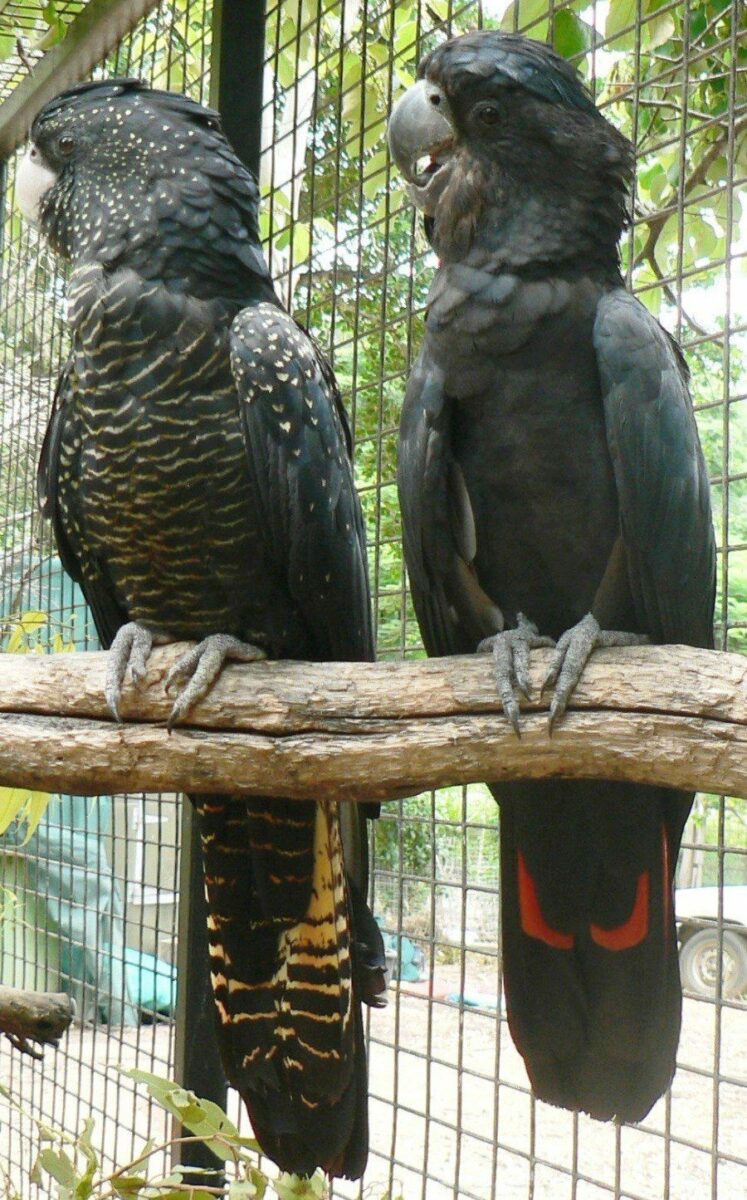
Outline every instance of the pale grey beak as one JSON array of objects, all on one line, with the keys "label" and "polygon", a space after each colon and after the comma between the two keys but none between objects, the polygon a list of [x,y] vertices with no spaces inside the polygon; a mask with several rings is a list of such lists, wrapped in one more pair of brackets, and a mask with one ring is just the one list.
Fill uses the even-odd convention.
[{"label": "pale grey beak", "polygon": [[57,174],[46,165],[39,150],[32,143],[29,146],[16,174],[15,194],[18,205],[23,216],[33,225],[39,226],[41,204],[44,197],[57,180]]},{"label": "pale grey beak", "polygon": [[450,151],[454,131],[451,114],[445,95],[438,86],[426,80],[420,80],[401,97],[393,108],[388,127],[388,138],[391,155],[405,178],[417,188],[426,186],[444,155]]}]

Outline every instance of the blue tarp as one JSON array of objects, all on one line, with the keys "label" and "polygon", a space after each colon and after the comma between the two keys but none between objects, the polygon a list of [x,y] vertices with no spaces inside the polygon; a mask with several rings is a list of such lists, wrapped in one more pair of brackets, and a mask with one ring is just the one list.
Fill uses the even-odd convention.
[{"label": "blue tarp", "polygon": [[24,846],[25,827],[13,824],[0,840],[0,847],[23,859],[26,870],[26,886],[32,894],[38,924],[43,916],[45,932],[54,936],[58,946],[60,978],[59,987],[74,996],[79,1019],[102,1019],[110,1023],[137,1024],[138,1016],[127,981],[121,892],[106,853],[105,838],[110,829],[111,801],[109,797],[54,796],[33,838]]}]

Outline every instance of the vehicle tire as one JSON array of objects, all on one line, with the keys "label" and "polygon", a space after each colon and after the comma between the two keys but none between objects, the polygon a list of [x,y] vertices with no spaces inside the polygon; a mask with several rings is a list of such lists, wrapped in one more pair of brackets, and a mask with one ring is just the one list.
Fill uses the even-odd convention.
[{"label": "vehicle tire", "polygon": [[[712,998],[716,996],[719,966],[717,930],[708,928],[697,932],[686,941],[680,951],[680,971],[683,988],[687,991]],[[733,931],[724,930],[723,937],[722,999],[732,999],[738,997],[747,990],[747,940]]]}]

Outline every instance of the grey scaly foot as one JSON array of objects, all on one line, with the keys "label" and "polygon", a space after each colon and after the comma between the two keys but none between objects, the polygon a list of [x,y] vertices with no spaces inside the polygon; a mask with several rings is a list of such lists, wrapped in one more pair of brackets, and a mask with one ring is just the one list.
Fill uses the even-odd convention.
[{"label": "grey scaly foot", "polygon": [[617,631],[602,630],[596,618],[589,613],[559,638],[550,668],[542,686],[542,692],[551,687],[556,688],[549,712],[549,727],[551,732],[556,721],[564,714],[569,700],[594,649],[601,646],[625,646],[645,644],[650,641],[646,635]]},{"label": "grey scaly foot", "polygon": [[266,658],[265,652],[259,647],[229,635],[219,634],[207,637],[193,649],[179,659],[166,678],[165,687],[167,692],[179,684],[185,684],[175,702],[166,725],[170,731],[174,724],[186,715],[197,702],[204,697],[217,677],[224,663],[228,660],[252,662]]},{"label": "grey scaly foot", "polygon": [[530,693],[529,668],[529,654],[531,649],[555,646],[553,639],[539,634],[536,626],[519,612],[517,619],[517,627],[485,639],[477,647],[478,653],[492,652],[496,682],[505,715],[517,736],[520,736],[518,691],[528,700]]},{"label": "grey scaly foot", "polygon": [[143,679],[154,639],[153,633],[142,625],[135,622],[130,622],[120,627],[114,638],[109,651],[105,684],[105,695],[110,710],[117,721],[121,721],[119,705],[125,675],[129,666],[133,682],[137,685]]}]

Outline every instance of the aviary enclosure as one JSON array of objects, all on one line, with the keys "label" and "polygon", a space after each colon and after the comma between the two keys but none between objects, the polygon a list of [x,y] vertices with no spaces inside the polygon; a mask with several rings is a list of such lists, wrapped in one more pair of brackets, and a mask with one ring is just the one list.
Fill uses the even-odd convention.
[{"label": "aviary enclosure", "polygon": [[[367,523],[379,656],[386,661],[422,655],[404,569],[395,482],[398,420],[407,372],[422,333],[423,310],[434,259],[388,155],[384,126],[393,101],[411,81],[420,56],[448,34],[494,26],[548,40],[577,63],[597,100],[637,146],[637,184],[623,258],[633,288],[685,346],[713,493],[718,551],[717,647],[747,653],[747,226],[742,208],[747,167],[747,48],[744,7],[736,0],[594,0],[337,2],[154,0],[0,0],[0,154],[6,158],[2,180],[0,351],[0,634],[5,652],[96,649],[95,636],[81,596],[63,573],[35,500],[35,467],[59,367],[66,353],[65,280],[14,207],[14,172],[31,117],[43,100],[80,78],[134,75],[220,107],[227,133],[247,162],[258,166],[263,196],[261,230],[274,275],[288,305],[328,350],[353,421],[357,478]],[[700,792],[686,832],[677,887],[701,889],[701,905],[684,895],[682,935],[712,931],[686,969],[683,1031],[674,1086],[639,1126],[604,1125],[534,1102],[502,1010],[497,885],[499,830],[493,801],[485,786],[471,783],[385,804],[372,844],[372,899],[396,978],[386,1010],[369,1016],[371,1155],[363,1182],[334,1184],[333,1195],[379,1199],[629,1197],[635,1200],[735,1200],[747,1190],[744,1131],[747,1100],[747,942],[734,927],[747,922],[747,808],[744,800]],[[29,841],[15,824],[0,838],[0,984],[73,994],[78,1018],[59,1048],[36,1062],[0,1045],[0,1082],[19,1109],[2,1098],[2,1195],[56,1195],[30,1176],[39,1146],[38,1121],[76,1132],[93,1116],[93,1142],[112,1166],[134,1159],[145,1138],[167,1138],[166,1116],[116,1064],[178,1079],[202,1095],[225,1098],[209,1049],[210,1019],[199,955],[203,927],[194,831],[177,795],[145,793],[100,797],[54,795]],[[42,811],[43,799],[29,791],[28,812]],[[0,787],[0,816],[14,796]]]}]

